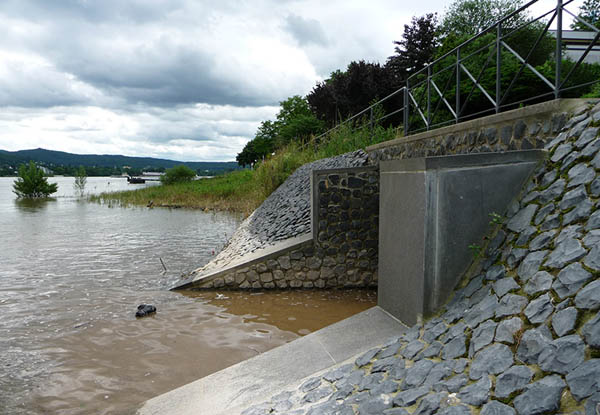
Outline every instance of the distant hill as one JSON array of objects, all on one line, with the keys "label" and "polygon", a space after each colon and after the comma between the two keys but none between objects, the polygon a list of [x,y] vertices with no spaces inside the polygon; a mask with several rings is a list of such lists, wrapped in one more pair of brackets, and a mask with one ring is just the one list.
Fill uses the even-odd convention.
[{"label": "distant hill", "polygon": [[84,166],[89,175],[96,175],[119,174],[125,171],[137,174],[142,171],[163,171],[176,165],[184,164],[194,170],[200,175],[215,175],[240,168],[236,162],[184,162],[172,160],[146,157],[131,157],[119,155],[83,155],[37,148],[39,149],[14,151],[14,152],[0,150],[0,175],[13,175],[20,164],[27,163],[31,160],[52,170],[57,174],[70,174],[77,167]]}]

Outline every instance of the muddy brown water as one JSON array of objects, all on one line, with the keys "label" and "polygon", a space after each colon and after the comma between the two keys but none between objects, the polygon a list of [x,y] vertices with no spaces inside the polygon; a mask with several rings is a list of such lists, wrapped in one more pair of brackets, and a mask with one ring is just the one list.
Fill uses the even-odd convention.
[{"label": "muddy brown water", "polygon": [[[172,292],[167,290],[185,273],[209,261],[239,224],[240,218],[226,214],[164,209],[125,209],[81,202],[73,195],[72,178],[55,178],[60,190],[55,200],[33,204],[17,202],[11,192],[12,178],[0,178],[0,414],[133,414],[143,401],[311,332],[373,306],[377,298],[373,291],[288,291],[264,293],[206,292]],[[86,191],[92,192],[133,187],[121,178],[89,178]],[[133,316],[139,303],[153,303],[159,310],[155,316],[139,319]],[[166,274],[160,262],[161,258],[167,267]]]}]

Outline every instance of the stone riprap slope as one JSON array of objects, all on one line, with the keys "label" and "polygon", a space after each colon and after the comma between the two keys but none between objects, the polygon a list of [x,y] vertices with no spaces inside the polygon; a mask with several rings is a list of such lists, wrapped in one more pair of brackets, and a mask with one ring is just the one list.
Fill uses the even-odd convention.
[{"label": "stone riprap slope", "polygon": [[193,273],[202,274],[217,270],[241,259],[244,255],[275,244],[281,241],[311,232],[311,223],[310,210],[311,202],[310,175],[313,170],[334,169],[364,166],[367,162],[367,154],[361,150],[338,156],[319,160],[304,165],[299,168],[254,211],[239,227],[224,248],[211,262]]},{"label": "stone riprap slope", "polygon": [[520,200],[510,207],[507,217],[491,239],[473,277],[466,280],[439,314],[422,325],[416,325],[403,335],[383,346],[366,352],[354,361],[331,368],[327,373],[309,379],[296,389],[282,392],[264,403],[244,410],[243,415],[276,414],[387,414],[472,414],[493,415],[575,414],[598,415],[600,411],[600,213],[599,205],[600,188],[600,103],[592,108],[581,109],[575,113],[555,139],[546,145],[550,157],[535,173]]}]

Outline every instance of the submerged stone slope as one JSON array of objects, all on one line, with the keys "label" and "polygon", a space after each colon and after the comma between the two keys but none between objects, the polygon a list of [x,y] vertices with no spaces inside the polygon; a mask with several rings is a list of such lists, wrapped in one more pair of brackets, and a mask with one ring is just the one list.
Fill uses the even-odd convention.
[{"label": "submerged stone slope", "polygon": [[353,152],[308,163],[299,168],[278,188],[241,224],[222,251],[213,260],[203,267],[194,272],[200,274],[223,268],[235,260],[239,260],[241,256],[272,245],[284,240],[311,233],[311,219],[310,214],[311,200],[310,175],[313,170],[335,169],[362,166],[367,164],[367,154],[362,150]]},{"label": "submerged stone slope", "polygon": [[307,380],[296,389],[282,392],[264,403],[244,410],[243,415],[278,414],[298,415],[337,414],[445,414],[520,415],[551,414],[600,415],[600,151],[600,104],[576,111],[557,137],[546,145],[550,157],[534,174],[521,198],[510,207],[506,218],[493,235],[473,277],[465,281],[438,315],[422,325],[416,325],[403,335],[383,346],[369,351],[350,362],[332,368],[326,373]]}]

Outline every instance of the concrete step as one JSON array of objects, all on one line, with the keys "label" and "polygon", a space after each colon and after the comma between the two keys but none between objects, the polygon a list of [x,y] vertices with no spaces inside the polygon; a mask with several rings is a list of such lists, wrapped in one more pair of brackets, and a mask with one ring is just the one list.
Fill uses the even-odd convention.
[{"label": "concrete step", "polygon": [[377,306],[363,312],[317,331],[306,336],[188,384],[147,401],[137,413],[141,415],[204,415],[237,414],[247,407],[260,403],[269,397],[287,388],[294,386],[306,377],[340,363],[353,356],[383,344],[391,338],[400,335],[408,328]]}]

